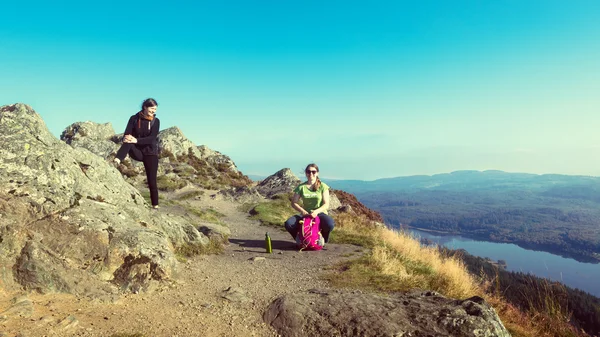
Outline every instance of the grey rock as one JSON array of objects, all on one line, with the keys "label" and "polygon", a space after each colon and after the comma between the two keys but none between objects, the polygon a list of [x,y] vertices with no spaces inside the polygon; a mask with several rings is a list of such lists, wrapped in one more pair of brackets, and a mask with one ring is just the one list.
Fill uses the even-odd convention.
[{"label": "grey rock", "polygon": [[198,227],[198,231],[205,235],[209,238],[215,238],[222,242],[228,242],[228,238],[231,236],[231,231],[228,227],[212,223],[201,223]]},{"label": "grey rock", "polygon": [[38,114],[28,105],[14,104],[0,107],[0,214],[2,212],[0,252],[0,278],[5,289],[34,289],[41,292],[64,292],[100,297],[113,294],[116,289],[135,291],[148,290],[157,282],[170,279],[175,275],[177,264],[173,250],[186,245],[206,245],[210,240],[183,217],[151,211],[137,189],[123,179],[122,175],[102,157],[81,146],[84,139],[104,139],[111,131],[109,125],[95,125],[91,123],[79,123],[66,138],[74,147],[60,141],[51,134]]},{"label": "grey rock", "polygon": [[195,144],[188,139],[178,127],[173,127],[160,131],[159,136],[159,144],[163,151],[167,151],[171,153],[176,157],[191,154],[198,158],[202,158],[202,154],[198,149]]},{"label": "grey rock", "polygon": [[79,322],[75,316],[71,315],[69,315],[58,323],[58,326],[61,327],[62,330],[67,330],[75,328],[79,323]]},{"label": "grey rock", "polygon": [[270,198],[277,194],[286,193],[293,191],[293,189],[301,183],[301,181],[289,168],[285,168],[266,178],[259,183],[257,187],[257,191],[262,195],[268,198]]},{"label": "grey rock", "polygon": [[221,297],[226,299],[230,301],[231,302],[237,302],[241,303],[245,302],[249,302],[253,301],[247,296],[245,291],[241,288],[234,287],[230,287],[224,291],[223,292],[221,296]]},{"label": "grey rock", "polygon": [[0,322],[7,320],[14,317],[31,317],[34,311],[33,305],[32,301],[25,296],[20,296],[12,299],[11,304],[8,308],[0,313]]},{"label": "grey rock", "polygon": [[200,158],[205,160],[213,166],[217,167],[218,171],[223,172],[229,171],[230,172],[238,173],[239,171],[237,167],[230,157],[223,154],[217,151],[209,149],[206,145],[202,145],[197,147],[200,153]]},{"label": "grey rock", "polygon": [[397,294],[388,296],[337,290],[335,291],[312,290],[304,292],[286,295],[275,300],[267,309],[263,316],[266,323],[272,325],[278,333],[284,336],[433,336],[447,337],[456,336],[490,337],[494,336],[503,337],[510,336],[495,312],[482,298],[475,297],[464,300],[455,300],[430,292],[424,293],[416,292]]},{"label": "grey rock", "polygon": [[60,139],[73,147],[84,148],[97,155],[103,158],[107,158],[112,154],[116,153],[119,146],[116,142],[114,129],[110,123],[101,124],[89,121],[83,122],[76,122],[67,127],[61,134]]},{"label": "grey rock", "polygon": [[343,206],[336,194],[334,192],[330,191],[330,197],[329,206],[329,210],[337,210],[341,207]]}]

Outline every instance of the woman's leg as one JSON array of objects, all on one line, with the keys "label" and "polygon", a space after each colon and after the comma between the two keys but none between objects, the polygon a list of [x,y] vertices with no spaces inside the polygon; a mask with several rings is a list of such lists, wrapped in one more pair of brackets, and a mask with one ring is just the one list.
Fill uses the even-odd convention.
[{"label": "woman's leg", "polygon": [[322,234],[325,241],[326,242],[328,242],[330,232],[333,231],[334,227],[334,221],[332,217],[324,213],[319,213],[318,216],[320,220],[320,226],[321,234]]},{"label": "woman's leg", "polygon": [[295,241],[298,231],[298,225],[299,221],[303,218],[299,215],[295,215],[286,220],[285,223],[285,227]]},{"label": "woman's leg", "polygon": [[121,161],[123,161],[128,154],[129,154],[132,159],[139,161],[143,161],[143,156],[140,150],[136,147],[134,143],[123,143],[122,145],[117,152],[115,158],[117,158]]},{"label": "woman's leg", "polygon": [[150,192],[152,206],[158,206],[159,202],[158,195],[157,180],[158,160],[158,156],[154,155],[143,156],[143,161],[146,173],[148,185]]}]

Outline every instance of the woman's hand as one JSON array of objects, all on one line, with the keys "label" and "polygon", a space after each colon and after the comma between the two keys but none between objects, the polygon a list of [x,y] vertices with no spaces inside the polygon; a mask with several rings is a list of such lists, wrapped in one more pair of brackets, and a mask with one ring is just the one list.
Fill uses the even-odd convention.
[{"label": "woman's hand", "polygon": [[131,135],[125,135],[123,141],[125,143],[137,143],[137,139]]}]

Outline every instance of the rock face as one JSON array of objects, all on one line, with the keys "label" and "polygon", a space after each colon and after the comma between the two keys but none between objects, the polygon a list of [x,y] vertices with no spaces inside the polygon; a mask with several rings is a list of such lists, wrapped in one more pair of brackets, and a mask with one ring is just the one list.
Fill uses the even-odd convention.
[{"label": "rock face", "polygon": [[136,291],[147,289],[158,281],[170,279],[176,270],[175,250],[185,245],[208,245],[208,238],[197,230],[193,224],[183,218],[151,211],[136,188],[127,183],[119,172],[101,157],[84,148],[83,134],[92,139],[102,140],[111,133],[110,124],[99,127],[96,134],[87,122],[70,126],[72,132],[63,132],[63,138],[72,144],[70,146],[51,135],[40,116],[29,106],[21,104],[0,107],[0,214],[2,220],[0,224],[0,287],[7,289],[24,288],[46,292],[59,291],[93,296],[95,292],[106,293],[118,289]]},{"label": "rock face", "polygon": [[263,317],[266,323],[271,325],[283,336],[421,336],[452,337],[456,336],[467,337],[506,337],[510,336],[495,312],[482,298],[475,297],[464,300],[453,300],[431,292],[416,292],[386,296],[346,291],[329,291],[311,290],[305,293],[286,295],[275,300],[268,308]]},{"label": "rock face", "polygon": [[289,193],[297,186],[302,182],[289,168],[285,168],[266,178],[260,182],[257,186],[257,191],[264,196],[270,198],[277,194],[285,193]]},{"label": "rock face", "polygon": [[60,137],[61,140],[74,147],[84,148],[101,157],[106,158],[117,151],[118,147],[116,140],[114,129],[110,123],[100,124],[93,122],[87,121],[73,123],[64,130]]},{"label": "rock face", "polygon": [[202,155],[194,143],[189,140],[178,127],[173,127],[166,129],[159,131],[159,142],[160,146],[163,151],[167,151],[174,155],[175,157],[180,156],[188,155],[190,153],[196,157],[201,159]]},{"label": "rock face", "polygon": [[197,147],[201,155],[201,158],[205,160],[210,164],[218,168],[219,171],[228,171],[232,172],[239,173],[239,171],[237,167],[231,158],[219,152],[209,149],[206,145],[202,145]]}]

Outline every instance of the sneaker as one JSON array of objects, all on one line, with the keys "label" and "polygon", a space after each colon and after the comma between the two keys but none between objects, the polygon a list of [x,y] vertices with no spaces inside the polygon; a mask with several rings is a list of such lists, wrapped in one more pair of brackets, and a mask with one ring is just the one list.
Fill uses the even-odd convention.
[{"label": "sneaker", "polygon": [[121,161],[120,159],[115,157],[113,160],[113,162],[117,165],[118,165],[122,162]]},{"label": "sneaker", "polygon": [[318,238],[317,244],[323,247],[324,247],[325,243],[325,241],[322,235],[319,232],[319,240]]},{"label": "sneaker", "polygon": [[155,205],[151,207],[154,209],[157,210],[159,209],[159,206],[157,205]]}]

